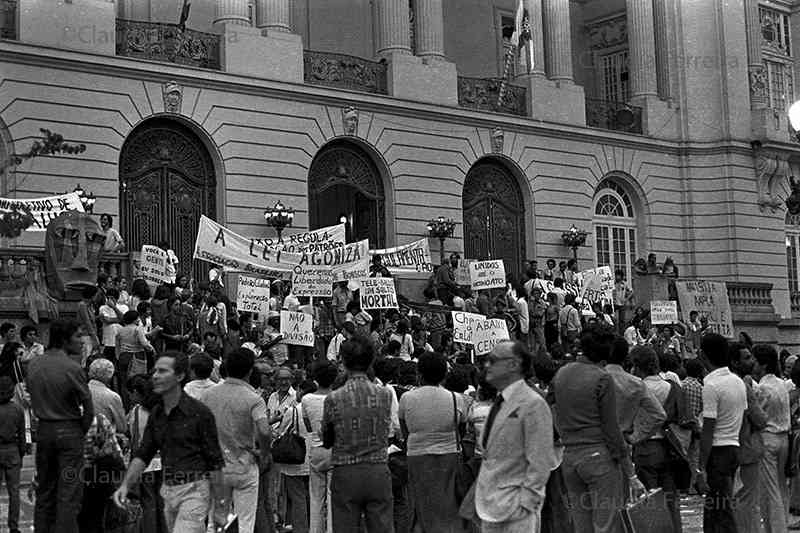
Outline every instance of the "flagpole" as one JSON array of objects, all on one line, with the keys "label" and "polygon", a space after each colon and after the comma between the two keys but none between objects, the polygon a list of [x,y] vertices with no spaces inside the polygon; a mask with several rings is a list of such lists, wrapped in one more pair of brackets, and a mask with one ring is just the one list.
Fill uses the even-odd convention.
[{"label": "flagpole", "polygon": [[497,108],[501,108],[504,99],[510,72],[510,68],[512,59],[514,55],[513,47],[507,51],[502,80],[498,93]]}]

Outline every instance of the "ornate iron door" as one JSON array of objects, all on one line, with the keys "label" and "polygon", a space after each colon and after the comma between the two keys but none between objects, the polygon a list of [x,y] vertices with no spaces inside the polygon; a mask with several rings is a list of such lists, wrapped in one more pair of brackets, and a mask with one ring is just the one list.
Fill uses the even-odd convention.
[{"label": "ornate iron door", "polygon": [[501,165],[486,162],[478,164],[471,169],[466,178],[462,198],[465,244],[465,259],[504,259],[507,273],[519,279],[522,262],[525,258],[524,219],[524,207],[521,195],[514,177]]},{"label": "ornate iron door", "polygon": [[136,129],[127,140],[123,148],[120,167],[120,229],[130,251],[137,251],[145,244],[157,245],[163,240],[168,242],[179,258],[179,273],[189,273],[197,280],[206,280],[210,264],[192,260],[197,230],[201,214],[215,218],[215,178],[210,157],[199,139],[188,129],[171,121],[160,119]]}]

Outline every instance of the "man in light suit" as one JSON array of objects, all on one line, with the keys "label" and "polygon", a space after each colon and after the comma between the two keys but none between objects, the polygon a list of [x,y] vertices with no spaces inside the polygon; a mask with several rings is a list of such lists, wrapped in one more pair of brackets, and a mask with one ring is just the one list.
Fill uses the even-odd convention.
[{"label": "man in light suit", "polygon": [[541,396],[525,383],[525,379],[532,372],[532,357],[522,343],[507,341],[497,345],[488,357],[486,380],[500,392],[487,418],[482,436],[484,449],[483,461],[475,486],[475,510],[481,520],[483,533],[529,533],[539,531],[541,511],[545,496],[545,488],[551,472],[558,464],[553,444],[553,421],[549,406]]}]

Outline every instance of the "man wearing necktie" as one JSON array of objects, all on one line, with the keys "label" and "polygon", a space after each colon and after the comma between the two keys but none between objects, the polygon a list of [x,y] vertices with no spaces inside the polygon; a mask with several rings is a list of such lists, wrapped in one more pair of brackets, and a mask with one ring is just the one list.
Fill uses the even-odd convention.
[{"label": "man wearing necktie", "polygon": [[553,423],[550,408],[542,397],[526,384],[525,380],[532,372],[532,356],[521,342],[506,341],[497,345],[488,357],[486,380],[500,392],[489,413],[481,438],[484,449],[483,461],[475,486],[475,511],[482,522],[482,533],[528,533],[539,530],[540,515],[545,496],[545,489],[550,473],[558,465],[553,444]]}]

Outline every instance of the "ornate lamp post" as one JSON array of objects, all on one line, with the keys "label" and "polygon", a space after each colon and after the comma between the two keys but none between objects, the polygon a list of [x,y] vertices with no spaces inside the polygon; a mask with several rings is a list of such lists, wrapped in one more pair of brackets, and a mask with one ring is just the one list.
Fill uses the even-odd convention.
[{"label": "ornate lamp post", "polygon": [[573,224],[570,229],[562,234],[562,241],[566,247],[573,249],[573,257],[577,262],[577,249],[584,245],[588,234],[586,231],[580,230]]},{"label": "ornate lamp post", "polygon": [[77,193],[85,211],[90,214],[92,214],[96,199],[93,193],[90,192],[88,193],[78,184],[73,192]]},{"label": "ornate lamp post", "polygon": [[427,228],[430,238],[438,238],[440,242],[440,264],[444,264],[445,260],[444,243],[447,238],[452,237],[456,223],[451,219],[446,219],[442,216],[440,216],[435,219],[431,219],[428,223]]},{"label": "ornate lamp post", "polygon": [[264,215],[267,225],[272,227],[276,230],[278,238],[278,242],[282,242],[281,239],[282,232],[285,227],[292,225],[294,214],[294,209],[285,206],[278,200],[273,207],[265,210]]}]

